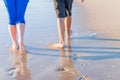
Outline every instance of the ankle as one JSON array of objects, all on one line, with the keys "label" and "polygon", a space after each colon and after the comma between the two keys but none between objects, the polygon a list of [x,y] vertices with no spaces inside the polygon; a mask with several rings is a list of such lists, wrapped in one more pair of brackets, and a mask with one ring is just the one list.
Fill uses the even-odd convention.
[{"label": "ankle", "polygon": [[19,48],[20,47],[16,44],[12,44],[11,48],[13,49],[11,50],[18,50]]},{"label": "ankle", "polygon": [[19,47],[19,51],[23,52],[27,52],[27,51],[24,45],[22,44],[20,44]]},{"label": "ankle", "polygon": [[19,46],[24,46],[24,43],[23,42],[19,42]]}]

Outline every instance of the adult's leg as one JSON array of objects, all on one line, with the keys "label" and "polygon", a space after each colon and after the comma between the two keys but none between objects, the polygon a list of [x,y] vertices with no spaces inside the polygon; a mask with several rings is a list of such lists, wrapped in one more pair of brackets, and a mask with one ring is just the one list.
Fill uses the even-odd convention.
[{"label": "adult's leg", "polygon": [[70,35],[71,23],[72,19],[71,16],[69,16],[65,18],[65,29],[66,39],[67,41],[70,37]]},{"label": "adult's leg", "polygon": [[21,51],[26,51],[25,47],[24,46],[24,39],[25,25],[25,21],[24,17],[26,9],[28,2],[27,0],[18,0],[16,1],[17,9],[17,28],[19,41],[19,47]]},{"label": "adult's leg", "polygon": [[68,40],[70,37],[70,31],[72,19],[71,14],[72,16],[72,6],[73,0],[65,0],[66,8],[67,17],[65,19],[65,27],[66,39]]},{"label": "adult's leg", "polygon": [[17,33],[16,26],[14,25],[8,25],[8,27],[9,33],[11,38],[12,44],[11,48],[14,50],[17,50],[18,48],[18,44],[16,35]]},{"label": "adult's leg", "polygon": [[66,16],[65,2],[62,0],[54,0],[55,7],[57,18],[58,16],[57,21],[58,27],[59,39],[59,43],[54,45],[56,46],[54,47],[59,47],[60,48],[64,47],[64,41],[65,27],[65,18],[67,15]]},{"label": "adult's leg", "polygon": [[66,19],[62,18],[58,18],[57,20],[58,26],[59,40],[59,42],[56,46],[56,47],[60,47],[60,48],[64,47],[64,37],[65,29],[64,20]]},{"label": "adult's leg", "polygon": [[18,44],[16,36],[17,32],[16,31],[16,11],[15,6],[16,8],[15,4],[15,0],[4,0],[4,2],[6,6],[8,12],[9,18],[9,23],[8,28],[11,39],[12,43],[12,47],[10,47],[14,50],[18,49]]},{"label": "adult's leg", "polygon": [[25,24],[19,23],[18,25],[17,23],[17,28],[19,41],[19,45],[20,51],[26,51],[25,47],[24,46],[24,36],[25,28]]}]

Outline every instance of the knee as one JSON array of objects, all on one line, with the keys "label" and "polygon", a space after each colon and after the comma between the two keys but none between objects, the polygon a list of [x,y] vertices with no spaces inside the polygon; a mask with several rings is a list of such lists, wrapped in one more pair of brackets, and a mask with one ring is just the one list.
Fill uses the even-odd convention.
[{"label": "knee", "polygon": [[15,24],[21,23],[25,24],[25,19],[22,17],[10,17],[9,20],[9,24],[12,25],[17,25]]},{"label": "knee", "polygon": [[9,24],[12,25],[16,25],[16,17],[10,17],[9,20]]},{"label": "knee", "polygon": [[16,24],[21,23],[25,24],[25,19],[22,17],[17,17]]}]

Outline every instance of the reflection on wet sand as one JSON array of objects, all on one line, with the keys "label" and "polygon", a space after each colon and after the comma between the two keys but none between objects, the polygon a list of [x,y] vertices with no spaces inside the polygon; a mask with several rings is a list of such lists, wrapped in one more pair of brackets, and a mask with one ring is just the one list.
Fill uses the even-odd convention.
[{"label": "reflection on wet sand", "polygon": [[68,54],[63,53],[66,51],[62,50],[61,51],[61,68],[63,69],[59,70],[60,78],[60,80],[76,80],[77,76],[78,78],[78,73],[76,69],[74,68],[73,63],[70,57],[71,55],[72,54],[68,52]]},{"label": "reflection on wet sand", "polygon": [[17,51],[12,51],[13,53],[13,67],[9,69],[8,69],[7,73],[9,74],[7,75],[15,78],[15,80],[32,80],[31,76],[30,71],[27,66],[28,58],[27,60],[27,55],[28,54]]},{"label": "reflection on wet sand", "polygon": [[70,39],[68,42],[67,40],[67,45],[70,45],[66,47],[68,48],[66,48],[62,50],[61,51],[60,55],[61,55],[60,59],[61,57],[61,63],[59,68],[58,69],[59,74],[60,76],[60,80],[77,80],[79,77],[79,80],[88,80],[86,75],[83,76],[79,75],[78,71],[76,70],[73,63],[72,55],[71,51],[72,53],[71,48],[71,44]]}]

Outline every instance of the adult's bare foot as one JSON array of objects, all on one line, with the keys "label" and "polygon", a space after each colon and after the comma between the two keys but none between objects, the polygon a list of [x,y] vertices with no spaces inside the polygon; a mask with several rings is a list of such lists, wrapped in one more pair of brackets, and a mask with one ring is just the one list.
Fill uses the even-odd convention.
[{"label": "adult's bare foot", "polygon": [[62,43],[57,43],[53,44],[53,47],[58,48],[63,48],[64,46],[64,44]]},{"label": "adult's bare foot", "polygon": [[71,46],[71,43],[70,39],[66,39],[66,46],[69,47]]},{"label": "adult's bare foot", "polygon": [[27,51],[24,45],[19,45],[19,51],[22,52],[27,52]]},{"label": "adult's bare foot", "polygon": [[13,43],[9,49],[10,50],[15,51],[19,49],[19,46],[17,45],[13,45]]}]

